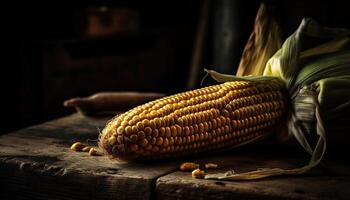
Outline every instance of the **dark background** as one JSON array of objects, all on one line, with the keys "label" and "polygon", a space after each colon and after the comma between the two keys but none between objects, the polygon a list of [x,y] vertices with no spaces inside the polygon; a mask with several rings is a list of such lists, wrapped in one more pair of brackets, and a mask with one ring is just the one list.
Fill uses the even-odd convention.
[{"label": "dark background", "polygon": [[[203,5],[206,1],[197,0],[169,1],[91,1],[58,1],[38,3],[15,3],[1,6],[2,37],[1,84],[1,134],[68,114],[75,110],[62,107],[62,102],[66,99],[78,96],[87,96],[99,91],[132,91],[163,92],[169,94],[189,89],[188,82],[190,69],[197,31]],[[242,51],[251,30],[260,1],[216,0],[218,1],[208,1],[209,7],[204,47],[195,86],[199,87],[199,81],[204,74],[202,70],[204,67],[217,70],[221,72],[234,74]],[[294,31],[303,17],[313,17],[322,24],[330,26],[350,27],[349,7],[345,1],[289,0],[291,1],[265,1],[266,4],[275,8],[276,14],[283,28],[284,38]],[[102,29],[96,29],[96,22]],[[114,25],[114,15],[117,19]]]}]

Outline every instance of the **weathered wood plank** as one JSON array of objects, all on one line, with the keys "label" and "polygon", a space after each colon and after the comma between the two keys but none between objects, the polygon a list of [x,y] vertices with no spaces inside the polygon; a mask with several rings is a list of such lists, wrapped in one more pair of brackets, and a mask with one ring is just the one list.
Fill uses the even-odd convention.
[{"label": "weathered wood plank", "polygon": [[[106,156],[92,157],[85,153],[70,151],[69,146],[76,141],[84,141],[97,138],[98,132],[110,117],[102,118],[88,118],[75,114],[70,116],[14,132],[0,137],[0,199],[156,199],[234,199],[238,198],[251,199],[348,199],[350,195],[350,172],[346,172],[350,163],[340,165],[332,162],[325,162],[327,168],[320,168],[305,176],[295,177],[282,177],[258,181],[242,182],[233,182],[193,179],[189,173],[180,172],[175,169],[185,160],[164,161],[145,163],[124,163],[109,160]],[[256,167],[280,167],[289,168],[302,165],[309,160],[304,154],[286,152],[282,149],[268,144],[256,144],[233,150],[229,152],[185,158],[190,161],[197,161],[203,164],[209,162],[218,163],[221,168],[210,172],[225,171],[232,168],[238,171],[252,170]]]},{"label": "weathered wood plank", "polygon": [[110,117],[100,118],[92,118],[84,117],[78,114],[75,114],[70,116],[14,132],[0,137],[0,185],[0,199],[151,199],[156,178],[175,169],[177,165],[166,163],[165,162],[152,164],[148,163],[140,164],[133,163],[129,164],[110,160],[105,156],[91,157],[87,153],[79,152],[74,152],[69,149],[70,145],[77,141],[85,141],[88,139],[97,139],[98,135],[98,129],[102,128]]},{"label": "weathered wood plank", "polygon": [[[326,167],[320,167],[311,171],[306,175],[295,177],[277,177],[256,181],[243,181],[235,182],[198,179],[192,178],[190,172],[183,172],[177,171],[161,177],[157,180],[156,187],[156,197],[159,199],[220,199],[349,199],[350,195],[349,186],[350,188],[350,172],[348,172],[348,165],[326,162]],[[261,147],[251,146],[217,156],[203,157],[195,161],[202,164],[212,162],[219,164],[220,168],[213,170],[206,170],[207,172],[216,173],[234,169],[238,172],[247,171],[262,167],[275,167],[292,168],[306,163],[309,159],[301,155],[288,152],[283,152],[283,150],[278,148],[271,148],[267,149],[262,145]]]}]

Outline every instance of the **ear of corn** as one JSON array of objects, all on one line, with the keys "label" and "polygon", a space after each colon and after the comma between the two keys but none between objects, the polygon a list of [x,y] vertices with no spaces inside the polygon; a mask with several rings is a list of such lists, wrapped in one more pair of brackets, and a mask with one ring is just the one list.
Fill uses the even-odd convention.
[{"label": "ear of corn", "polygon": [[177,94],[156,100],[137,107],[111,120],[106,126],[100,136],[100,146],[106,154],[122,159],[130,160],[133,159],[152,159],[177,156],[230,148],[254,141],[267,135],[271,129],[280,119],[286,108],[282,85],[276,80],[269,81],[234,81]]}]

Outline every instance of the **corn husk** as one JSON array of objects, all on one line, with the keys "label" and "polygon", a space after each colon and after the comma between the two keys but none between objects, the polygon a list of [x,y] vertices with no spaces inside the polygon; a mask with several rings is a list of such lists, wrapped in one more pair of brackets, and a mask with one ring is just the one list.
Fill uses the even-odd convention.
[{"label": "corn husk", "polygon": [[[350,36],[349,31],[345,29],[329,28],[321,26],[311,19],[303,19],[299,27],[284,43],[274,56],[271,57],[264,68],[264,76],[281,79],[285,84],[290,96],[290,113],[287,124],[289,135],[294,136],[301,145],[311,156],[309,163],[301,167],[287,170],[279,168],[269,169],[261,169],[254,171],[240,174],[232,173],[232,171],[220,174],[211,174],[206,176],[207,179],[242,180],[258,179],[278,175],[288,175],[303,174],[319,164],[323,157],[326,150],[326,132],[333,135],[327,137],[333,138],[338,137],[343,138],[348,137],[350,129],[350,118],[347,111],[350,111]],[[214,79],[224,81],[234,80],[241,77],[223,75],[209,71],[208,72]],[[310,37],[315,38],[321,38],[320,43],[311,47],[307,47],[307,42]],[[316,144],[310,144],[306,136],[312,134],[318,137]],[[244,77],[253,81],[257,81],[261,78],[252,76],[253,77]]]},{"label": "corn husk", "polygon": [[282,45],[282,36],[281,29],[276,19],[272,13],[269,7],[262,3],[258,11],[255,19],[253,31],[252,32],[243,51],[239,66],[236,74],[237,76],[258,75],[263,75],[264,67],[269,59],[271,58]]}]

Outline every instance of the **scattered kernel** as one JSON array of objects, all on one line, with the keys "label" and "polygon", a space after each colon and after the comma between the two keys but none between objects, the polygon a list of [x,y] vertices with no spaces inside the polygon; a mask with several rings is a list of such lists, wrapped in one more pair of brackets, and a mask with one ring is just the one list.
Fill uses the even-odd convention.
[{"label": "scattered kernel", "polygon": [[204,178],[205,174],[205,171],[204,170],[200,170],[199,168],[192,171],[192,177],[201,179]]},{"label": "scattered kernel", "polygon": [[90,148],[89,153],[90,156],[100,156],[100,154],[98,153],[96,149],[92,148]]},{"label": "scattered kernel", "polygon": [[205,166],[206,169],[214,169],[218,167],[218,164],[212,163],[206,163]]},{"label": "scattered kernel", "polygon": [[199,164],[197,164],[193,162],[184,162],[186,163],[182,163],[180,166],[180,170],[183,171],[193,171],[195,169],[199,168]]},{"label": "scattered kernel", "polygon": [[73,144],[70,148],[71,150],[76,151],[82,151],[83,148],[87,146],[79,142],[77,142]]},{"label": "scattered kernel", "polygon": [[82,150],[82,152],[89,152],[91,148],[91,147],[86,146],[86,148],[85,146]]}]

